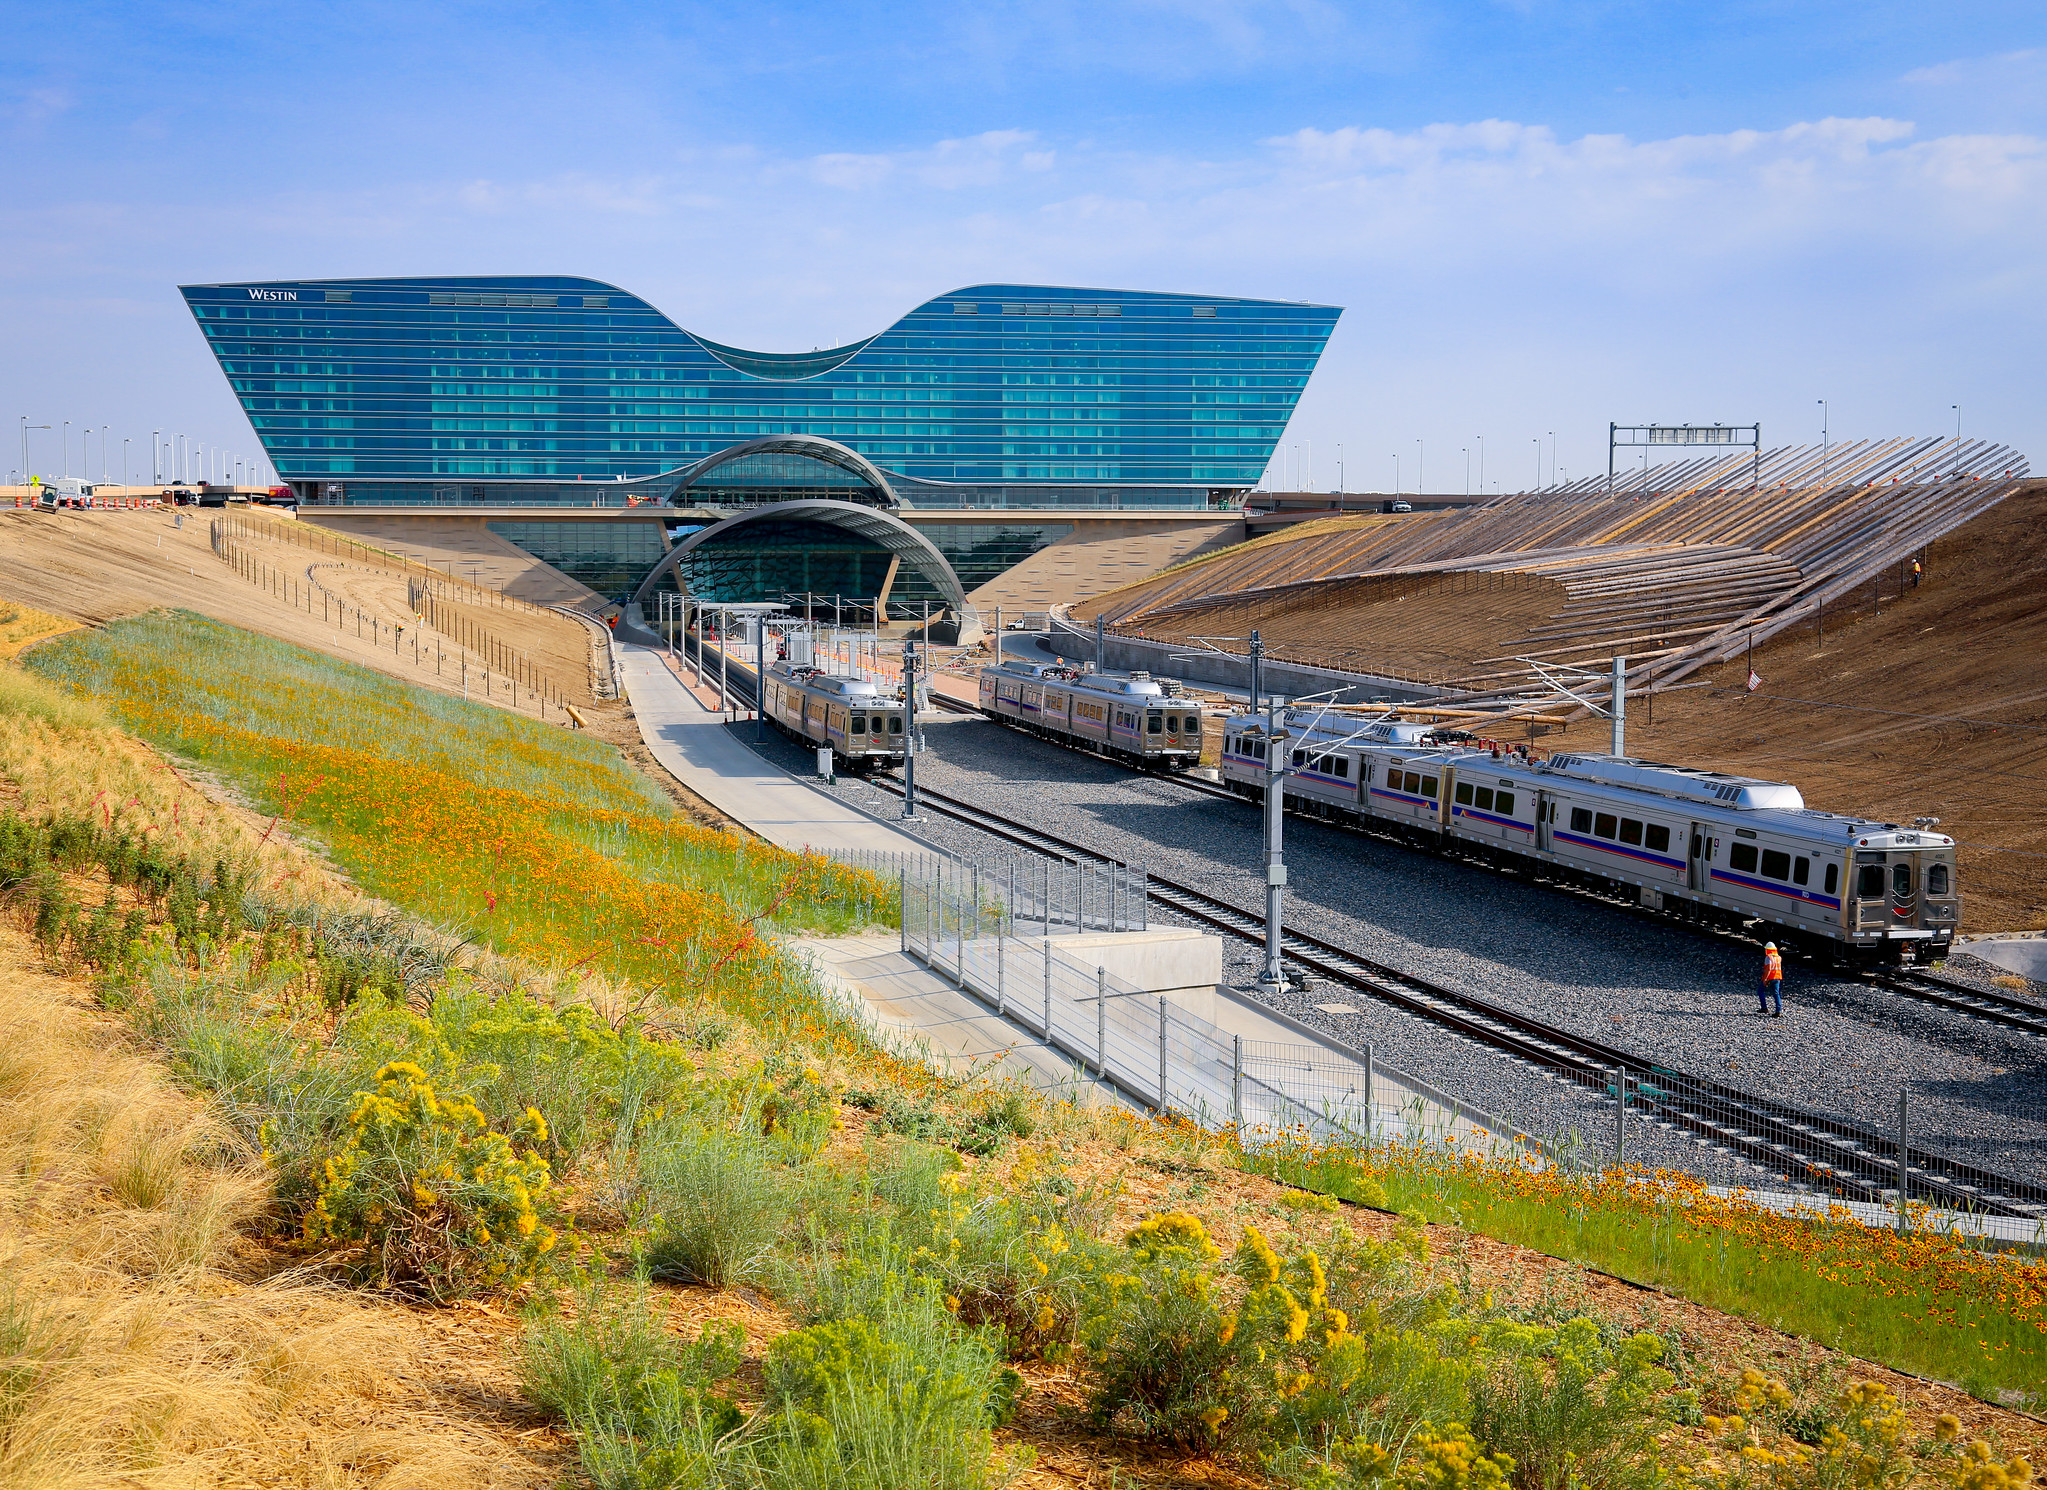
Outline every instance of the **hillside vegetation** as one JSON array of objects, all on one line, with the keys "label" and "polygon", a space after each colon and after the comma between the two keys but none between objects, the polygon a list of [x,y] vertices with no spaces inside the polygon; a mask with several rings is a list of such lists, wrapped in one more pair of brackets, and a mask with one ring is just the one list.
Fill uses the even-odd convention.
[{"label": "hillside vegetation", "polygon": [[[46,642],[0,679],[0,880],[40,975],[31,1023],[68,1004],[68,1044],[12,1041],[0,1088],[15,1117],[0,1231],[9,1258],[86,1258],[62,1289],[0,1291],[0,1484],[386,1484],[536,1483],[562,1466],[603,1487],[966,1486],[1137,1483],[1621,1490],[1722,1480],[1761,1486],[2008,1486],[2029,1480],[2034,1420],[1464,1230],[1465,1214],[1534,1229],[1512,1206],[1577,1222],[1534,1240],[1569,1254],[1625,1232],[1642,1260],[1724,1290],[1769,1247],[1805,1234],[1840,1336],[1904,1315],[1963,1365],[1984,1396],[2032,1390],[2044,1297],[2036,1265],[1966,1252],[1902,1260],[1823,1223],[1769,1238],[1740,1207],[1691,1216],[1680,1199],[1636,1209],[1553,1176],[1540,1188],[1432,1153],[1240,1152],[1224,1136],[935,1073],[871,1040],[776,939],[891,922],[886,886],[827,864],[693,827],[614,754],[591,740],[185,615],[159,614]],[[84,1069],[124,1045],[123,1090],[160,1092],[109,1124]],[[98,1238],[162,1233],[146,1266],[96,1252]],[[91,1323],[144,1307],[185,1334]],[[187,1401],[202,1386],[230,1404],[208,1415]],[[1788,1285],[1765,1305],[1788,1316],[1802,1296]],[[421,1382],[389,1403],[380,1380]]]}]

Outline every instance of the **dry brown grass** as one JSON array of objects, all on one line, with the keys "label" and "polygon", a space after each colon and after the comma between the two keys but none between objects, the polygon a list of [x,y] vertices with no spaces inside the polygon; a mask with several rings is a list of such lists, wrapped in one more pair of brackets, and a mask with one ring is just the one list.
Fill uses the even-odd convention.
[{"label": "dry brown grass", "polygon": [[54,635],[76,628],[77,622],[18,604],[0,602],[0,660],[12,659],[28,646]]},{"label": "dry brown grass", "polygon": [[238,1237],[268,1200],[265,1176],[201,1105],[170,1088],[155,1063],[127,1048],[120,1028],[95,1012],[83,983],[35,969],[31,944],[11,926],[0,928],[0,1488],[46,1490],[114,1484],[171,1487],[228,1483],[315,1487],[543,1484],[553,1473],[546,1443],[525,1451],[506,1422],[466,1421],[449,1406],[461,1396],[422,1361],[423,1334],[407,1309],[265,1269]]}]

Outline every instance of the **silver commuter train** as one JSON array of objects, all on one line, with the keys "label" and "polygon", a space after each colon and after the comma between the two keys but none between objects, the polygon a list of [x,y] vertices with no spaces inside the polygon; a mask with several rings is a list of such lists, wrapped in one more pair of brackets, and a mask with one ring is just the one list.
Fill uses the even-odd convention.
[{"label": "silver commuter train", "polygon": [[858,771],[900,763],[904,753],[905,717],[900,685],[892,689],[867,678],[829,674],[806,663],[778,662],[767,673],[767,717],[783,731],[809,743],[831,746],[835,759]]},{"label": "silver commuter train", "polygon": [[1155,679],[1147,672],[1096,672],[1065,665],[1012,659],[979,670],[979,706],[988,718],[1114,757],[1172,771],[1197,764],[1202,742],[1199,704],[1182,695],[1177,680]]},{"label": "silver commuter train", "polygon": [[[1960,901],[1953,839],[1928,830],[1810,809],[1792,784],[1608,755],[1565,752],[1539,761],[1511,748],[1482,748],[1439,737],[1430,725],[1358,722],[1302,710],[1287,715],[1289,764],[1299,767],[1284,787],[1289,808],[1312,815],[1361,821],[1435,848],[1629,897],[1687,921],[1766,933],[1783,946],[1831,961],[1934,960],[1947,954],[1958,923]],[[1269,748],[1264,717],[1237,715],[1226,723],[1221,769],[1226,784],[1251,799],[1262,797]]]}]

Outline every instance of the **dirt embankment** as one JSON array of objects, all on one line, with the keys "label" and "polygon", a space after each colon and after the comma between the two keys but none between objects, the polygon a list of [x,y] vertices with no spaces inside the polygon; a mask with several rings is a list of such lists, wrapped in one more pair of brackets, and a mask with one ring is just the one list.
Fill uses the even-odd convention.
[{"label": "dirt embankment", "polygon": [[[1756,650],[1757,690],[1745,692],[1746,658],[1703,675],[1714,684],[1631,704],[1629,753],[1794,781],[1812,807],[1865,813],[1902,824],[1928,814],[1961,843],[1965,931],[2047,927],[2047,582],[2047,483],[2037,483],[1932,547],[1923,581],[1900,597],[1896,572],[1830,613],[1823,637],[1809,624]],[[1604,744],[1606,726],[1596,721],[1544,739],[1547,745]]]}]

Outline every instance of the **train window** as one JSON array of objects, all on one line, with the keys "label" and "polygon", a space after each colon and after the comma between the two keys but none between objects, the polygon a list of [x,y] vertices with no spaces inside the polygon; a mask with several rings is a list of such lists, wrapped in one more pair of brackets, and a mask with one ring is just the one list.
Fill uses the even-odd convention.
[{"label": "train window", "polygon": [[1347,780],[1349,776],[1349,758],[1338,757],[1333,759],[1333,772],[1338,778]]},{"label": "train window", "polygon": [[1790,855],[1786,852],[1774,850],[1764,850],[1761,856],[1761,872],[1764,877],[1779,880],[1789,879],[1790,869]]},{"label": "train window", "polygon": [[1305,753],[1300,750],[1294,750],[1291,755],[1291,764],[1297,767],[1302,766],[1305,762]]},{"label": "train window", "polygon": [[1496,792],[1495,805],[1496,810],[1503,815],[1512,816],[1515,810],[1515,794],[1504,791]]},{"label": "train window", "polygon": [[1582,833],[1591,831],[1593,823],[1591,810],[1582,808],[1573,808],[1571,813],[1570,824],[1572,831]]},{"label": "train window", "polygon": [[888,722],[888,726],[890,734],[901,734],[903,730],[903,723],[901,717],[891,716]]},{"label": "train window", "polygon": [[1884,892],[1884,879],[1882,865],[1864,865],[1859,868],[1857,891],[1858,897],[1869,899],[1880,898]]},{"label": "train window", "polygon": [[1892,866],[1892,890],[1895,898],[1902,899],[1910,897],[1913,893],[1914,883],[1913,867],[1909,860],[1902,860]]},{"label": "train window", "polygon": [[1494,792],[1490,789],[1481,787],[1475,791],[1475,806],[1482,810],[1490,811],[1494,804]]},{"label": "train window", "polygon": [[1933,896],[1946,896],[1949,892],[1950,875],[1948,866],[1943,862],[1935,862],[1928,867],[1925,884],[1927,894]]},{"label": "train window", "polygon": [[1455,789],[1455,802],[1461,805],[1473,805],[1473,787],[1468,783],[1458,783]]},{"label": "train window", "polygon": [[1792,868],[1792,882],[1803,887],[1809,882],[1810,874],[1810,860],[1802,856],[1795,859]]},{"label": "train window", "polygon": [[1755,844],[1737,843],[1730,846],[1729,855],[1730,868],[1740,872],[1751,873],[1757,871],[1759,852]]},{"label": "train window", "polygon": [[1164,719],[1160,716],[1149,716],[1148,727],[1148,732],[1156,734],[1162,732],[1164,728]]},{"label": "train window", "polygon": [[851,719],[850,732],[854,734],[865,734],[867,727],[867,722],[864,716],[855,716]]},{"label": "train window", "polygon": [[1434,776],[1422,776],[1421,791],[1422,795],[1432,798],[1436,797],[1438,793],[1438,778]]},{"label": "train window", "polygon": [[1670,830],[1667,826],[1658,824],[1648,824],[1645,831],[1645,844],[1648,849],[1657,852],[1667,852],[1670,844]]},{"label": "train window", "polygon": [[1594,820],[1594,835],[1601,838],[1612,839],[1616,836],[1618,826],[1617,815],[1606,813],[1598,813]]},{"label": "train window", "polygon": [[1824,882],[1824,892],[1830,895],[1836,892],[1839,881],[1839,864],[1830,862],[1826,867]]},{"label": "train window", "polygon": [[1405,772],[1402,781],[1402,789],[1409,794],[1418,794],[1420,789],[1420,777],[1418,772]]},{"label": "train window", "polygon": [[1619,830],[1619,840],[1625,844],[1638,846],[1642,843],[1643,825],[1640,820],[1622,818]]}]

